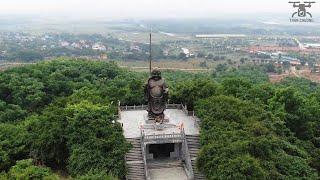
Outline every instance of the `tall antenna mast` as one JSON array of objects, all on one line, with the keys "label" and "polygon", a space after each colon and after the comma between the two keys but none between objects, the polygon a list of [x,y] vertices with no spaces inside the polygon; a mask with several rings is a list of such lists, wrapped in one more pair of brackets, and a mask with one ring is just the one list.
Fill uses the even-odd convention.
[{"label": "tall antenna mast", "polygon": [[151,76],[151,71],[152,65],[151,60],[152,62],[152,46],[151,48],[152,44],[152,29],[150,29],[150,35],[149,39],[150,37],[149,41],[150,39],[149,46],[149,68],[150,74]]}]

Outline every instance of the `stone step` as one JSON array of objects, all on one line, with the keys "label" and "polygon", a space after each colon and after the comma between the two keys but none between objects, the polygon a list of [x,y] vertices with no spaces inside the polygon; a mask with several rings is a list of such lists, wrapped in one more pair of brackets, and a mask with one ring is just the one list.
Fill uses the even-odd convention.
[{"label": "stone step", "polygon": [[187,139],[187,142],[190,144],[195,144],[200,145],[200,144],[199,140],[194,139],[192,140]]},{"label": "stone step", "polygon": [[140,176],[136,175],[138,176],[127,176],[127,180],[145,180],[145,176]]},{"label": "stone step", "polygon": [[196,136],[186,136],[187,140],[191,141],[196,140],[200,141],[200,137]]},{"label": "stone step", "polygon": [[197,180],[202,180],[206,179],[204,175],[197,170],[195,163],[195,162],[196,161],[192,162],[192,164],[194,175],[194,179]]},{"label": "stone step", "polygon": [[128,172],[127,176],[132,176],[130,177],[135,176],[140,176],[144,177],[145,176],[144,171],[137,171],[129,173]]},{"label": "stone step", "polygon": [[142,159],[143,158],[133,157],[126,157],[126,160],[129,161],[141,161]]},{"label": "stone step", "polygon": [[201,146],[200,143],[190,142],[186,142],[190,145],[200,147]]},{"label": "stone step", "polygon": [[126,157],[141,157],[142,159],[142,154],[140,153],[132,153],[128,154],[127,152]]},{"label": "stone step", "polygon": [[127,156],[133,156],[142,157],[142,152],[134,152],[130,153],[130,152],[125,155]]},{"label": "stone step", "polygon": [[127,180],[145,180],[145,176],[140,175],[142,176],[132,176],[128,175],[127,178]]},{"label": "stone step", "polygon": [[190,154],[190,158],[197,158],[198,154],[199,153],[188,153]]},{"label": "stone step", "polygon": [[200,149],[192,147],[190,147],[188,146],[189,151],[199,152]]},{"label": "stone step", "polygon": [[200,137],[197,135],[187,135],[186,138],[188,146],[188,148],[191,160],[191,164],[193,169],[194,175],[194,179],[197,180],[204,180],[206,179],[204,175],[197,170],[196,165],[196,159],[198,155],[199,151],[201,147],[200,141]]},{"label": "stone step", "polygon": [[[140,170],[143,172],[144,172],[144,167],[138,167],[140,166],[136,167],[132,166],[130,167],[126,167],[131,170],[133,169]],[[131,171],[134,172],[136,171]]]},{"label": "stone step", "polygon": [[196,155],[197,156],[199,151],[189,151],[190,156],[192,153],[192,155]]},{"label": "stone step", "polygon": [[132,175],[131,176],[135,175],[144,176],[145,175],[144,171],[136,171],[128,173],[128,175]]},{"label": "stone step", "polygon": [[159,169],[166,168],[179,167],[183,167],[182,161],[178,160],[180,161],[161,162],[155,162],[147,163],[148,167],[148,169]]},{"label": "stone step", "polygon": [[189,153],[194,153],[198,154],[199,153],[199,149],[191,149],[193,148],[189,149]]},{"label": "stone step", "polygon": [[126,153],[126,155],[142,155],[142,151],[128,151],[130,152]]},{"label": "stone step", "polygon": [[196,144],[188,143],[188,147],[192,147],[200,149],[201,145],[200,144]]},{"label": "stone step", "polygon": [[142,153],[140,138],[129,138],[126,140],[132,144],[132,148],[130,150],[126,155],[126,166],[128,171],[127,174],[126,179],[129,180],[145,180],[145,171]]},{"label": "stone step", "polygon": [[130,150],[128,153],[141,153],[142,152],[141,148],[139,149]]},{"label": "stone step", "polygon": [[136,164],[138,163],[130,164],[128,162],[127,167],[130,168],[134,167],[137,168],[144,168],[144,165],[142,164]]},{"label": "stone step", "polygon": [[133,142],[135,143],[131,142],[130,142],[133,147],[141,147],[141,143],[139,142]]},{"label": "stone step", "polygon": [[201,147],[200,143],[187,142],[188,144],[188,145],[197,147]]},{"label": "stone step", "polygon": [[126,155],[126,159],[128,160],[129,159],[136,159],[143,160],[142,156],[132,155]]}]

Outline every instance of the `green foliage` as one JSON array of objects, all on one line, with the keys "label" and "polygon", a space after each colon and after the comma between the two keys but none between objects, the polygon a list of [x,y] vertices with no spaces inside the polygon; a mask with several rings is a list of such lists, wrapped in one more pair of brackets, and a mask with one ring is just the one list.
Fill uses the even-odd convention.
[{"label": "green foliage", "polygon": [[140,76],[140,77],[131,73],[126,73],[124,74],[119,76],[113,80],[109,81],[107,86],[101,87],[101,91],[103,96],[109,96],[113,102],[117,103],[119,99],[122,105],[123,104],[130,105],[135,105],[144,104],[143,91],[144,84],[144,80],[145,78]]},{"label": "green foliage", "polygon": [[217,95],[219,92],[219,88],[218,84],[211,80],[207,79],[201,80],[203,79],[193,79],[195,80],[191,80],[179,83],[176,85],[176,89],[171,93],[171,99],[173,102],[186,104],[189,110],[193,110],[194,104],[197,100],[209,97],[213,95]]},{"label": "green foliage", "polygon": [[[124,154],[129,150],[129,145],[124,139],[121,126],[117,123],[113,123],[115,119],[117,100],[127,95],[124,99],[124,103],[140,103],[139,96],[142,97],[142,82],[137,80],[133,74],[121,70],[115,65],[111,63],[99,62],[58,60],[22,67],[10,69],[0,74],[0,120],[5,123],[0,124],[0,171],[7,171],[17,160],[24,159],[30,156],[39,164],[44,164],[54,169],[59,169],[63,171],[68,171],[74,176],[88,173],[91,169],[97,172],[106,171],[120,177],[124,177],[125,173],[124,162]],[[126,89],[122,95],[121,89]]]},{"label": "green foliage", "polygon": [[8,124],[0,123],[0,171],[7,170],[14,164],[16,160],[22,159],[27,157],[28,153],[28,151],[27,134],[25,130],[19,126],[16,126],[12,124]]},{"label": "green foliage", "polygon": [[6,102],[0,100],[0,123],[7,122],[12,122],[14,121],[24,119],[22,118],[26,117],[27,113],[26,111],[21,109],[19,105],[7,104],[6,103]]},{"label": "green foliage", "polygon": [[67,124],[66,114],[64,109],[65,105],[65,99],[58,101],[48,107],[43,111],[41,115],[37,115],[28,117],[25,121],[26,127],[28,130],[31,138],[30,139],[31,149],[30,153],[33,158],[40,161],[40,162],[52,167],[59,167],[63,168],[66,166],[67,160],[69,153],[67,146],[67,134],[66,130]]},{"label": "green foliage", "polygon": [[30,50],[21,50],[19,51],[18,51],[14,53],[10,56],[9,57],[10,60],[18,60],[29,61],[42,60],[43,58],[42,54],[38,52]]},{"label": "green foliage", "polygon": [[[11,168],[8,173],[3,175],[2,178],[10,180],[36,180],[40,179],[49,180],[57,180],[59,179],[57,175],[53,174],[51,170],[49,168],[37,166],[33,165],[32,159],[27,159],[23,160],[17,161],[16,165],[12,167]],[[0,176],[1,178],[1,174]]]},{"label": "green foliage", "polygon": [[279,84],[277,85],[280,87],[284,87],[282,88],[289,87],[293,87],[298,90],[305,95],[309,94],[320,88],[319,87],[318,84],[307,79],[301,78],[297,78],[287,77]]},{"label": "green foliage", "polygon": [[[286,127],[280,124],[284,124],[281,120],[275,117],[271,113],[256,105],[248,101],[241,100],[234,97],[222,96],[214,96],[207,99],[198,101],[195,109],[198,115],[202,120],[201,125],[202,130],[201,137],[202,148],[197,162],[199,169],[203,171],[209,179],[271,179],[296,178],[303,177],[316,180],[317,176],[315,169],[308,164],[310,156],[306,150],[286,140],[291,134],[281,134],[289,131]],[[288,166],[286,160],[278,158],[285,158],[295,166]]]},{"label": "green foliage", "polygon": [[243,99],[247,99],[249,95],[249,88],[250,90],[252,85],[248,80],[241,78],[227,78],[222,81],[223,90],[224,94],[231,96],[232,96]]},{"label": "green foliage", "polygon": [[77,60],[79,61],[55,60],[57,61],[43,62],[38,64],[22,67],[9,69],[3,73],[0,73],[0,99],[8,104],[19,105],[23,110],[34,111],[40,111],[45,106],[51,103],[55,97],[68,96],[72,94],[74,90],[87,86],[91,87],[94,86],[98,87],[106,84],[107,80],[115,78],[121,71],[115,64],[102,62],[98,62],[90,63],[89,61],[85,61]]},{"label": "green foliage", "polygon": [[[225,79],[226,78],[236,78],[234,77],[246,79],[248,81],[255,84],[264,83],[269,81],[269,79],[267,75],[264,70],[260,67],[254,66],[240,66],[239,69],[233,69],[228,71],[224,70],[225,71],[220,71],[215,78],[216,79],[220,82],[220,81]],[[218,70],[217,72],[219,72]]]},{"label": "green foliage", "polygon": [[117,178],[113,176],[106,173],[107,172],[101,171],[96,172],[94,171],[90,171],[89,173],[82,176],[79,176],[75,179],[84,180],[117,180]]},{"label": "green foliage", "polygon": [[[130,147],[123,136],[122,129],[119,123],[115,122],[118,100],[127,105],[136,105],[144,103],[143,94],[143,85],[149,74],[124,71],[112,63],[78,60],[58,60],[38,64],[10,69],[0,73],[0,172],[0,179],[18,179],[23,176],[28,177],[51,177],[52,173],[46,168],[35,166],[26,161],[18,161],[23,159],[32,158],[34,162],[70,174],[77,179],[110,179],[123,178],[126,172],[124,166],[124,155]],[[320,89],[318,84],[299,78],[289,78],[278,84],[269,83],[266,72],[274,67],[242,66],[238,69],[228,70],[227,66],[221,65],[216,69],[214,78],[206,73],[192,73],[168,71],[162,72],[169,86],[171,102],[187,104],[189,111],[194,109],[201,120],[201,142],[202,146],[197,163],[198,167],[210,179],[319,179],[320,165]]]},{"label": "green foliage", "polygon": [[236,159],[231,159],[224,164],[223,163],[220,167],[219,166],[217,171],[222,174],[218,175],[217,175],[213,178],[222,179],[263,179],[267,178],[265,173],[261,167],[259,161],[249,155],[243,155],[241,156],[234,158]]},{"label": "green foliage", "polygon": [[114,123],[114,119],[112,115],[114,110],[108,106],[106,106],[99,104],[93,104],[87,101],[83,101],[78,104],[69,105],[66,110],[68,114],[67,117],[69,125],[68,126],[68,145],[70,148],[70,155],[68,168],[71,174],[74,175],[84,174],[88,172],[92,169],[99,170],[106,170],[120,177],[125,175],[124,168],[124,155],[128,150],[129,146],[122,135],[122,128],[120,124]]}]

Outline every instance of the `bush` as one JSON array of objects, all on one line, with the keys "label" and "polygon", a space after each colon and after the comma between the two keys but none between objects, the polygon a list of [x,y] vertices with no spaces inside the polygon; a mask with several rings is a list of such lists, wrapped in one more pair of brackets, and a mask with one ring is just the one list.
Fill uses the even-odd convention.
[{"label": "bush", "polygon": [[17,161],[17,162],[15,166],[11,167],[10,171],[7,174],[7,179],[10,180],[37,180],[41,179],[50,180],[57,180],[59,179],[57,175],[53,174],[51,170],[49,168],[36,166],[34,165],[33,164],[31,159],[25,159],[27,160],[23,160]]},{"label": "bush", "polygon": [[77,178],[75,179],[82,180],[117,180],[117,178],[113,176],[108,174],[104,171],[100,171],[96,172],[94,171],[90,171],[90,172],[82,176],[77,176]]}]

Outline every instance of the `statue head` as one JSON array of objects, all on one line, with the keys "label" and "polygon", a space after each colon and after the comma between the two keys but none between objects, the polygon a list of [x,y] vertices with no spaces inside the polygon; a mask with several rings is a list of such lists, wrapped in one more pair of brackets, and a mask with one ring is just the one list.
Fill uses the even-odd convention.
[{"label": "statue head", "polygon": [[161,77],[161,70],[160,72],[159,68],[154,68],[151,73],[152,78],[160,79]]}]

